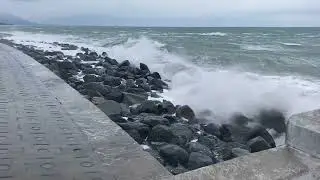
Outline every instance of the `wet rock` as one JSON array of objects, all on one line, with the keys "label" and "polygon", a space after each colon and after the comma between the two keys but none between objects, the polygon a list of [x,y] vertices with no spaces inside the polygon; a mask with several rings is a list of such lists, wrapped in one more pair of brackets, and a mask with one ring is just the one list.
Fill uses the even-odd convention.
[{"label": "wet rock", "polygon": [[126,90],[126,91],[130,93],[141,94],[146,94],[146,91],[144,89],[140,88],[130,88]]},{"label": "wet rock", "polygon": [[144,140],[140,135],[141,134],[137,131],[139,130],[132,129],[130,130],[127,131],[127,132],[134,140],[140,144],[142,144]]},{"label": "wet rock", "polygon": [[162,113],[167,114],[174,114],[175,112],[175,107],[170,101],[164,100],[163,99],[162,108]]},{"label": "wet rock", "polygon": [[117,66],[119,67],[130,66],[130,62],[127,60],[126,60],[122,62]]},{"label": "wet rock", "polygon": [[261,124],[267,128],[271,128],[278,132],[279,133],[283,133],[284,131],[285,133],[286,127],[285,117],[283,113],[277,110],[262,110],[259,115],[259,119]]},{"label": "wet rock", "polygon": [[100,96],[100,95],[104,96],[110,93],[111,91],[110,87],[102,85],[101,83],[93,82],[89,83],[85,83],[83,86],[86,90],[91,92],[92,93],[92,97],[95,96]]},{"label": "wet rock", "polygon": [[276,146],[275,142],[273,138],[270,134],[265,128],[258,126],[250,130],[246,139],[249,140],[259,136],[263,138],[272,148],[276,147]]},{"label": "wet rock", "polygon": [[188,164],[188,169],[192,170],[196,169],[210,165],[214,163],[212,159],[208,156],[204,154],[197,152],[192,152],[189,157]]},{"label": "wet rock", "polygon": [[106,85],[113,86],[111,87],[119,86],[121,83],[121,78],[112,76],[105,75],[107,76],[103,76],[103,83]]},{"label": "wet rock", "polygon": [[208,125],[204,126],[204,131],[208,133],[217,137],[220,137],[221,135],[219,128],[220,128],[219,126],[213,123],[209,123]]},{"label": "wet rock", "polygon": [[123,103],[120,103],[121,109],[121,115],[124,116],[130,116],[131,114],[130,109],[128,105]]},{"label": "wet rock", "polygon": [[150,74],[150,78],[151,77],[155,79],[161,79],[161,77],[159,73],[157,72],[152,72],[154,73]]},{"label": "wet rock", "polygon": [[210,157],[212,157],[213,156],[211,151],[209,147],[208,149],[208,147],[197,142],[190,142],[188,145],[188,149],[187,149],[189,153],[196,152],[200,152],[198,153],[204,154]]},{"label": "wet rock", "polygon": [[156,126],[157,125],[168,125],[170,124],[168,120],[167,119],[160,116],[147,116],[143,118],[140,122],[148,125],[152,127]]},{"label": "wet rock", "polygon": [[221,143],[219,139],[215,136],[211,135],[206,135],[208,136],[200,136],[198,139],[198,141],[199,143],[204,145],[210,148],[211,150],[217,148],[217,145],[218,147]]},{"label": "wet rock", "polygon": [[174,123],[176,124],[172,124],[169,128],[173,135],[171,142],[173,144],[175,144],[183,146],[190,141],[193,135],[193,133],[191,129],[187,125],[180,123]]},{"label": "wet rock", "polygon": [[170,143],[173,137],[172,131],[170,130],[168,126],[162,125],[158,125],[154,127],[153,127],[148,138],[148,141],[159,142],[165,142]]},{"label": "wet rock", "polygon": [[178,117],[182,117],[192,121],[194,118],[195,120],[195,114],[193,110],[187,105],[182,105],[184,106],[179,106],[176,111],[176,116]]},{"label": "wet rock", "polygon": [[220,139],[223,141],[227,142],[231,142],[232,140],[232,134],[230,129],[228,125],[226,124],[222,124],[219,129],[220,133]]},{"label": "wet rock", "polygon": [[110,114],[112,115],[108,115],[110,119],[114,122],[119,123],[127,123],[128,121],[121,116],[123,115],[117,114]]},{"label": "wet rock", "polygon": [[113,100],[119,103],[123,102],[124,94],[120,91],[117,89],[111,89],[111,90],[108,94],[104,95],[105,98],[111,100]]},{"label": "wet rock", "polygon": [[147,100],[137,107],[137,108],[140,114],[141,113],[150,113],[159,114],[159,104],[158,106],[159,102],[157,101],[155,101]]},{"label": "wet rock", "polygon": [[148,81],[144,78],[140,78],[136,80],[135,83],[135,84],[139,85],[148,83],[146,82]]},{"label": "wet rock", "polygon": [[64,69],[69,70],[74,69],[75,70],[78,68],[70,61],[64,60],[66,61],[58,62],[58,65],[59,69]]},{"label": "wet rock", "polygon": [[118,125],[123,129],[127,131],[130,130],[137,130],[139,133],[141,137],[141,138],[145,139],[148,135],[150,131],[150,129],[148,125],[138,122],[129,122],[125,123],[119,123]]},{"label": "wet rock", "polygon": [[139,84],[138,87],[139,88],[143,89],[144,91],[149,92],[151,91],[151,87],[149,85],[145,83],[146,84]]},{"label": "wet rock", "polygon": [[253,153],[269,149],[272,147],[261,137],[259,136],[255,138],[254,138],[249,141],[248,142],[248,146],[250,147],[251,151],[251,153]]},{"label": "wet rock", "polygon": [[112,65],[118,65],[119,63],[118,64],[117,60],[109,58],[110,57],[105,57],[104,59],[106,60],[104,61]]},{"label": "wet rock", "polygon": [[161,91],[163,91],[163,89],[167,89],[168,87],[168,85],[161,80],[159,79],[152,79],[149,83],[152,90]]},{"label": "wet rock", "polygon": [[177,166],[179,163],[184,164],[188,162],[188,156],[189,158],[187,151],[180,147],[176,145],[170,144],[163,146],[160,149],[160,154],[165,160],[167,162],[171,165],[173,166]]},{"label": "wet rock", "polygon": [[135,94],[131,93],[123,92],[124,95],[122,103],[123,102],[125,104],[130,105],[128,106],[135,104],[139,104],[147,100],[148,98],[149,97],[145,94]]},{"label": "wet rock", "polygon": [[92,74],[88,74],[84,76],[83,79],[85,82],[85,83],[96,82],[101,82],[102,80],[102,78],[98,76]]},{"label": "wet rock", "polygon": [[147,65],[143,63],[140,63],[140,69],[145,73],[150,73],[150,71]]},{"label": "wet rock", "polygon": [[126,82],[126,86],[127,88],[131,88],[136,87],[135,82],[133,79],[127,79]]}]

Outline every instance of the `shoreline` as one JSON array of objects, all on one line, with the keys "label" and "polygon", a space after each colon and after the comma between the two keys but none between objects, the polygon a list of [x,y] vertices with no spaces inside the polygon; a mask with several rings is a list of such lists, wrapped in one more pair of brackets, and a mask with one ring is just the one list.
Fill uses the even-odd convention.
[{"label": "shoreline", "polygon": [[[74,56],[68,56],[60,52],[54,52],[44,51],[5,40],[1,40],[1,42],[14,47],[20,50],[48,68],[97,106],[124,130],[173,174],[179,174],[184,172],[238,157],[243,155],[268,149],[276,146],[273,138],[266,129],[273,129],[279,133],[283,133],[285,129],[285,120],[282,113],[274,110],[261,111],[259,120],[252,120],[240,114],[234,116],[229,124],[218,125],[197,118],[193,110],[188,105],[174,105],[169,101],[150,100],[160,98],[159,93],[169,89],[169,85],[161,79],[161,75],[157,72],[151,72],[146,64],[140,63],[140,67],[136,67],[127,60],[122,62],[109,58],[106,53],[99,54],[87,48],[80,48],[82,53],[78,53]],[[66,50],[74,50],[79,49],[76,45],[55,43]]]}]

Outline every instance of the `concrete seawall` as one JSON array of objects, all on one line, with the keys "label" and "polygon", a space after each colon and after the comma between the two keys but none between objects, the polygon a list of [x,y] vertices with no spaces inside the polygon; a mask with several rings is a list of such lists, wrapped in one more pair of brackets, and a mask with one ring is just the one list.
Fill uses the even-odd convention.
[{"label": "concrete seawall", "polygon": [[155,179],[180,180],[228,180],[233,179],[238,180],[299,179],[320,179],[320,111],[318,110],[292,116],[288,121],[286,141],[286,145],[265,151],[238,158],[178,175],[173,176],[156,160],[148,153],[144,151],[131,137],[94,105],[44,66],[28,56],[17,50],[6,45],[0,44],[0,179],[46,179],[77,180],[81,179],[108,180],[138,180],[142,179],[149,180]]}]

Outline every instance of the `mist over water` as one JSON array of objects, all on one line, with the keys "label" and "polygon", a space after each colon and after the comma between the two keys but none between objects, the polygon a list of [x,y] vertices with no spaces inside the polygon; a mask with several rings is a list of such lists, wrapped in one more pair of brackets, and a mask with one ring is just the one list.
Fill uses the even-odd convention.
[{"label": "mist over water", "polygon": [[[62,50],[52,44],[54,41],[74,44],[90,48],[100,52],[106,51],[110,56],[120,61],[128,59],[138,65],[141,62],[145,63],[154,71],[158,71],[165,79],[170,80],[170,90],[162,95],[178,104],[188,104],[199,113],[205,110],[213,111],[212,120],[218,122],[229,117],[236,112],[240,112],[250,116],[263,108],[275,108],[286,112],[287,116],[300,112],[320,108],[320,29],[314,28],[295,28],[291,29],[277,28],[151,28],[113,28],[89,27],[0,27],[0,33],[5,34],[5,38],[16,42],[49,50]],[[72,55],[78,51],[63,51],[64,53]]]}]

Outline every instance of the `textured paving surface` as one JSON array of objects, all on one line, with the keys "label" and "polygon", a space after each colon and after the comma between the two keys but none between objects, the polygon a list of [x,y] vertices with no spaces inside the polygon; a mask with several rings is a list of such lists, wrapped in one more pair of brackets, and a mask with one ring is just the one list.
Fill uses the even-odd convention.
[{"label": "textured paving surface", "polygon": [[285,147],[277,147],[279,148],[265,151],[238,158],[211,166],[206,167],[199,169],[175,176],[165,180],[320,180],[320,159],[313,158],[299,151]]},{"label": "textured paving surface", "polygon": [[39,179],[44,180],[48,179],[71,180],[122,180],[158,179],[170,176],[169,172],[147,153],[142,150],[140,146],[97,108],[47,69],[29,57],[8,46],[0,44],[0,179],[34,180]]}]

